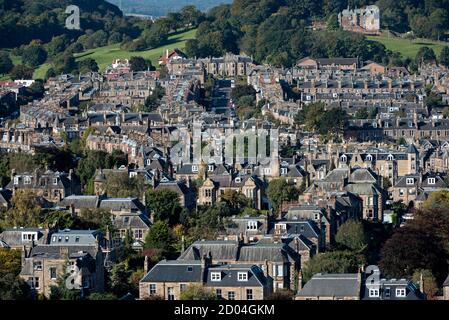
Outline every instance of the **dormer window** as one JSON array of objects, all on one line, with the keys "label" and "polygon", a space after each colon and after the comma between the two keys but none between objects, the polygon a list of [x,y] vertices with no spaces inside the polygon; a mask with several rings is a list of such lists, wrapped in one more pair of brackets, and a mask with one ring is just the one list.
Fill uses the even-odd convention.
[{"label": "dormer window", "polygon": [[198,172],[198,166],[196,165],[192,165],[192,172]]},{"label": "dormer window", "polygon": [[27,176],[25,177],[24,178],[24,184],[28,185],[31,184],[31,178]]},{"label": "dormer window", "polygon": [[389,161],[393,161],[394,159],[393,155],[389,154],[387,157],[388,162]]},{"label": "dormer window", "polygon": [[221,281],[221,272],[211,272],[211,281],[212,281],[216,282]]},{"label": "dormer window", "polygon": [[264,171],[265,174],[271,174],[271,168],[265,168]]},{"label": "dormer window", "polygon": [[57,185],[58,183],[58,178],[53,178],[53,185]]},{"label": "dormer window", "polygon": [[435,183],[435,178],[428,178],[428,184],[434,185]]},{"label": "dormer window", "polygon": [[281,173],[282,175],[286,175],[287,173],[287,168],[281,168]]},{"label": "dormer window", "polygon": [[236,183],[241,183],[241,177],[236,177],[235,180]]},{"label": "dormer window", "polygon": [[246,272],[238,272],[238,281],[248,281],[248,273]]},{"label": "dormer window", "polygon": [[407,178],[406,180],[406,184],[409,185],[413,185],[414,183],[414,178]]},{"label": "dormer window", "polygon": [[347,156],[346,155],[342,155],[340,158],[341,163],[342,162],[346,162],[347,160]]},{"label": "dormer window", "polygon": [[247,230],[257,230],[258,224],[258,222],[256,221],[248,221],[247,226]]},{"label": "dormer window", "polygon": [[369,289],[369,297],[379,297],[379,289]]},{"label": "dormer window", "polygon": [[396,297],[406,297],[406,289],[404,288],[400,288],[402,289],[396,289]]},{"label": "dormer window", "polygon": [[209,165],[208,167],[208,171],[211,172],[215,171],[214,170],[214,166],[213,165]]}]

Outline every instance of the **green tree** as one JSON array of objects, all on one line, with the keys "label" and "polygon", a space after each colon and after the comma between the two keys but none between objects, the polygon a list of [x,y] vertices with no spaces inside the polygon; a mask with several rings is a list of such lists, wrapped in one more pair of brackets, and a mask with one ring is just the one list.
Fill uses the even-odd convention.
[{"label": "green tree", "polygon": [[172,223],[176,222],[179,217],[179,214],[182,208],[179,203],[179,198],[178,194],[174,191],[167,189],[163,189],[148,190],[146,194],[146,204],[149,209],[154,212],[155,216],[158,220],[167,220],[172,222]]},{"label": "green tree", "polygon": [[415,62],[416,60],[417,65],[421,66],[421,65],[429,63],[432,63],[436,61],[436,56],[433,50],[433,49],[430,48],[426,46],[422,47],[421,47],[416,55]]},{"label": "green tree", "polygon": [[363,225],[361,222],[353,220],[349,220],[342,224],[338,229],[335,239],[338,244],[342,246],[351,250],[360,251],[367,247],[367,240],[364,232]]},{"label": "green tree", "polygon": [[14,66],[11,59],[10,58],[9,54],[6,52],[0,52],[0,74],[5,74],[9,73]]},{"label": "green tree", "polygon": [[137,71],[145,71],[149,69],[152,70],[153,68],[151,61],[147,60],[146,61],[143,57],[137,56],[132,56],[129,61],[131,70],[136,72]]},{"label": "green tree", "polygon": [[443,190],[439,191],[431,192],[428,198],[425,202],[424,201],[423,208],[427,210],[438,209],[446,210],[449,206],[449,191]]},{"label": "green tree", "polygon": [[369,117],[369,113],[367,109],[368,108],[361,108],[357,110],[354,116],[357,119],[368,119]]},{"label": "green tree", "polygon": [[11,201],[13,207],[5,213],[5,218],[2,223],[7,226],[14,227],[36,227],[39,225],[40,219],[41,208],[39,204],[36,199],[36,195],[34,193],[24,190],[19,189],[15,191]]},{"label": "green tree", "polygon": [[24,65],[17,65],[13,67],[10,72],[10,76],[12,80],[28,79],[32,79],[34,71],[34,69]]},{"label": "green tree", "polygon": [[99,68],[96,61],[94,59],[90,58],[86,58],[85,60],[80,61],[78,65],[79,69],[79,72],[83,74],[91,72],[98,72],[99,70]]},{"label": "green tree", "polygon": [[365,264],[364,256],[348,251],[329,251],[331,252],[319,253],[313,257],[307,262],[305,267],[303,271],[303,279],[306,283],[314,274],[321,273],[354,273],[358,271],[359,267]]},{"label": "green tree", "polygon": [[118,300],[116,296],[114,294],[110,293],[93,293],[88,296],[88,300]]},{"label": "green tree", "polygon": [[412,279],[414,283],[418,284],[419,286],[423,285],[423,287],[420,287],[421,292],[425,293],[428,300],[433,300],[436,296],[439,289],[438,286],[437,282],[434,276],[433,275],[431,270],[416,270],[413,275]]},{"label": "green tree", "polygon": [[237,214],[243,209],[246,207],[250,206],[250,200],[246,196],[241,193],[234,190],[226,190],[222,196],[221,194],[221,201],[226,203],[229,207],[233,213]]},{"label": "green tree", "polygon": [[299,195],[298,191],[294,185],[290,183],[287,183],[285,179],[274,179],[269,182],[269,185],[267,190],[267,194],[271,204],[274,210],[279,213],[281,209],[283,202],[297,199]]},{"label": "green tree", "polygon": [[328,30],[336,30],[340,28],[339,22],[338,19],[338,14],[334,13],[332,15],[331,14],[327,20],[327,24],[326,26]]},{"label": "green tree", "polygon": [[0,248],[0,279],[8,274],[11,274],[15,276],[18,276],[21,270],[21,255],[20,251],[14,250],[7,248]]},{"label": "green tree", "polygon": [[216,300],[216,296],[212,290],[207,288],[205,288],[199,285],[189,285],[181,292],[180,296],[180,300]]},{"label": "green tree", "polygon": [[47,58],[47,53],[44,48],[40,45],[31,45],[24,49],[22,55],[22,63],[30,66],[34,68],[38,66],[44,62]]},{"label": "green tree", "polygon": [[10,273],[0,277],[0,300],[23,300],[28,299],[30,293],[30,289],[27,283],[22,279]]},{"label": "green tree", "polygon": [[166,221],[156,221],[150,228],[145,238],[145,248],[155,248],[170,251],[172,247],[173,242],[173,238],[172,233],[168,224]]},{"label": "green tree", "polygon": [[112,269],[109,276],[109,281],[112,293],[116,296],[119,297],[126,295],[128,293],[132,293],[133,289],[129,282],[129,278],[133,272],[129,268],[126,262],[115,263]]}]

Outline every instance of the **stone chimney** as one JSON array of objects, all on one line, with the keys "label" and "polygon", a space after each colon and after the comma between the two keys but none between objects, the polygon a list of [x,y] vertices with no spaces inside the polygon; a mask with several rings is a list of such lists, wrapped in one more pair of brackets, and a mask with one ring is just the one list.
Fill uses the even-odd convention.
[{"label": "stone chimney", "polygon": [[146,275],[148,273],[149,269],[149,258],[146,254],[145,256],[144,263],[144,275]]},{"label": "stone chimney", "polygon": [[68,247],[66,246],[61,246],[60,249],[60,255],[62,259],[67,259],[68,257]]},{"label": "stone chimney", "polygon": [[389,78],[387,82],[388,84],[388,90],[391,91],[392,89],[392,80],[390,79]]}]

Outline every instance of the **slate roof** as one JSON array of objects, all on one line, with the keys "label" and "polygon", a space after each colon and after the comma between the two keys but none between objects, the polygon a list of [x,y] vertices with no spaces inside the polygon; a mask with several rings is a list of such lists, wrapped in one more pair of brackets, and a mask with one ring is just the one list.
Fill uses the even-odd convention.
[{"label": "slate roof", "polygon": [[158,263],[142,278],[140,282],[198,282],[202,281],[201,261],[195,260],[170,260],[172,261],[163,260]]},{"label": "slate roof", "polygon": [[145,206],[140,202],[138,198],[109,198],[101,200],[100,204],[100,208],[101,208],[114,211],[120,211],[123,209],[131,211],[136,212],[136,211],[145,212]]},{"label": "slate roof", "polygon": [[118,229],[138,228],[143,229],[148,229],[151,224],[151,223],[146,215],[142,214],[123,214],[116,216],[114,219],[114,226]]},{"label": "slate roof", "polygon": [[52,234],[50,238],[50,243],[48,243],[52,246],[62,246],[60,245],[69,246],[80,246],[82,245],[97,246],[97,238],[102,239],[102,233],[98,230],[76,230],[64,229],[66,230],[61,230]]},{"label": "slate roof", "polygon": [[25,232],[37,232],[37,238],[35,241],[36,244],[44,244],[46,240],[44,236],[45,229],[37,228],[19,228],[15,229],[7,229],[0,233],[0,240],[7,244],[10,247],[19,247],[23,245],[30,245],[31,241],[23,240],[22,234]]},{"label": "slate roof", "polygon": [[99,197],[90,195],[71,195],[67,197],[66,197],[59,202],[58,206],[63,207],[70,207],[73,205],[76,209],[87,208],[96,208],[98,204],[99,200]]},{"label": "slate roof", "polygon": [[360,284],[358,280],[358,274],[324,274],[318,273],[313,276],[304,286],[298,294],[301,297],[355,297],[359,298],[360,294]]},{"label": "slate roof", "polygon": [[213,260],[220,261],[233,261],[237,260],[239,247],[236,241],[196,241],[184,251],[178,259],[179,260],[200,260],[204,255],[209,256],[209,252],[211,255]]},{"label": "slate roof", "polygon": [[[247,265],[235,265],[213,266],[208,268],[206,274],[205,280],[206,280],[205,286],[234,287],[238,287],[242,286],[249,287],[262,287],[266,285],[267,281],[262,271],[259,267],[254,265],[249,264]],[[211,272],[221,272],[221,281],[211,281]],[[238,272],[247,272],[247,281],[238,281]]]}]

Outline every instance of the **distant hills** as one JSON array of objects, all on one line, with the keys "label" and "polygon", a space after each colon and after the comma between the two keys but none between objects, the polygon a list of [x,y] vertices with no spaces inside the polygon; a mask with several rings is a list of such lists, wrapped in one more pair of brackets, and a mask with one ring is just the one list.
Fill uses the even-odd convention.
[{"label": "distant hills", "polygon": [[[122,7],[123,13],[141,14],[155,16],[165,16],[168,12],[172,12],[179,11],[183,7],[188,5],[192,5],[196,6],[199,10],[203,11],[207,11],[215,6],[222,4],[228,4],[232,3],[232,0],[121,0]],[[120,0],[106,0],[109,2],[114,4],[118,6],[120,5]]]}]

